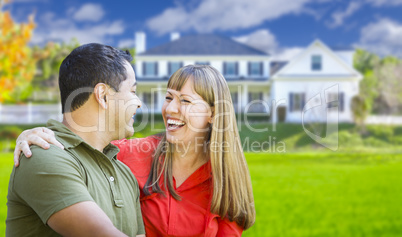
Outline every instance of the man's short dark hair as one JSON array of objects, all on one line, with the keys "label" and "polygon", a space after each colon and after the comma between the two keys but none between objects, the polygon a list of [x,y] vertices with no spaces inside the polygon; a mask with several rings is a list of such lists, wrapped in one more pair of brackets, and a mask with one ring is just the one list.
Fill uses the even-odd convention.
[{"label": "man's short dark hair", "polygon": [[[130,63],[133,59],[129,52],[116,49],[110,46],[94,43],[86,44],[76,48],[64,59],[60,67],[59,74],[59,84],[62,107],[62,113],[74,111],[83,105],[89,98],[93,91],[92,89],[99,83],[104,83],[112,87],[114,90],[119,91],[120,83],[127,79],[127,73],[125,67],[126,62]],[[72,94],[72,98],[67,98]]]}]

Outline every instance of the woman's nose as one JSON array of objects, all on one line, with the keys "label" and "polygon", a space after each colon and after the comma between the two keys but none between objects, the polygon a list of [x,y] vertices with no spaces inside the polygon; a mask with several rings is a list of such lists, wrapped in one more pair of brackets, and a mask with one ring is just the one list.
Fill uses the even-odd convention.
[{"label": "woman's nose", "polygon": [[173,99],[168,105],[166,109],[166,112],[171,113],[169,114],[179,113],[180,103],[181,102],[177,99]]}]

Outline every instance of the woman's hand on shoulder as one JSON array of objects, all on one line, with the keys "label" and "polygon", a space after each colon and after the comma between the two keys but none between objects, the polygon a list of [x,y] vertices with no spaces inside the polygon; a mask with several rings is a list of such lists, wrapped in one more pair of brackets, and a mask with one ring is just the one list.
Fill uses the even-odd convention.
[{"label": "woman's hand on shoulder", "polygon": [[31,157],[32,153],[29,147],[31,145],[36,145],[45,149],[49,149],[50,145],[51,144],[55,145],[60,148],[64,150],[64,146],[56,140],[55,135],[53,131],[47,128],[43,127],[35,128],[23,131],[19,136],[16,141],[16,146],[14,152],[14,159],[15,167],[19,167],[19,157],[22,151],[27,158]]}]

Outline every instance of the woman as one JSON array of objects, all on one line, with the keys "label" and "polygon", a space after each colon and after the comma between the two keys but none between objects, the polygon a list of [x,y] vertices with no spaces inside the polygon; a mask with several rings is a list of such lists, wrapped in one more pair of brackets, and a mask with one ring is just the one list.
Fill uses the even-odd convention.
[{"label": "woman", "polygon": [[[242,149],[237,128],[234,111],[229,89],[225,79],[217,70],[212,67],[203,65],[188,65],[175,72],[168,81],[166,98],[162,108],[162,114],[166,129],[166,133],[162,136],[151,136],[146,138],[115,141],[120,150],[117,158],[127,165],[137,178],[141,191],[141,206],[147,235],[152,236],[217,236],[240,236],[242,231],[252,226],[255,220],[255,213],[250,176]],[[37,138],[30,137],[26,134],[18,139],[18,144],[39,143]],[[27,156],[27,147],[16,147],[18,155],[22,149]]]}]

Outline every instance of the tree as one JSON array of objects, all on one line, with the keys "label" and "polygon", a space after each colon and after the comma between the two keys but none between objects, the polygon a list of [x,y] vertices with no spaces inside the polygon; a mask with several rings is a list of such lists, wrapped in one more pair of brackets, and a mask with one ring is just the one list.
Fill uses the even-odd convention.
[{"label": "tree", "polygon": [[14,22],[9,11],[2,11],[3,1],[0,0],[0,102],[11,101],[13,102],[17,100],[21,94],[29,87],[30,82],[34,76],[36,59],[33,57],[31,48],[27,46],[29,41],[30,41],[34,27],[35,27],[33,15],[29,16],[29,22],[19,24]]},{"label": "tree", "polygon": [[364,123],[367,117],[368,113],[367,103],[366,102],[364,98],[360,95],[357,95],[353,97],[351,103],[351,107],[354,120],[358,127],[363,133],[364,131]]},{"label": "tree", "polygon": [[34,57],[38,60],[36,65],[37,67],[37,71],[34,78],[32,82],[33,91],[38,91],[43,92],[45,91],[58,92],[58,75],[60,66],[62,62],[73,49],[79,46],[79,42],[74,38],[70,43],[60,43],[48,42],[44,47],[34,46],[33,51]]},{"label": "tree", "polygon": [[359,86],[360,90],[359,91],[359,95],[365,104],[364,108],[368,109],[364,113],[370,114],[373,108],[375,101],[379,94],[378,87],[378,78],[374,71],[375,67],[380,64],[380,58],[376,55],[367,51],[361,49],[357,49],[354,58],[354,67],[363,74],[363,78]]},{"label": "tree", "polygon": [[402,105],[402,86],[401,82],[402,78],[402,62],[396,58],[392,57],[386,57],[382,59],[380,64],[375,68],[374,72],[376,77],[380,79],[378,83],[378,97],[376,100],[376,111],[380,113],[393,114],[400,112],[400,109]]}]

